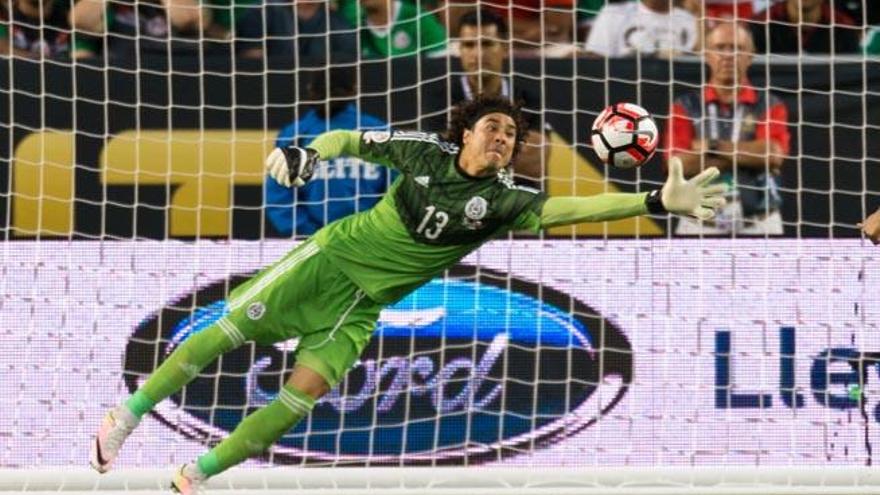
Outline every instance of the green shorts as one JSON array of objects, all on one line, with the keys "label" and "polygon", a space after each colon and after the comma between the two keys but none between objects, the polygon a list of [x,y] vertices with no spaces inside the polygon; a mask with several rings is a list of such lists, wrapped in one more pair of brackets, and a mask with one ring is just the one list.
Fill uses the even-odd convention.
[{"label": "green shorts", "polygon": [[299,339],[296,349],[296,364],[305,366],[321,375],[332,388],[336,386],[356,361],[370,340],[383,305],[372,300],[330,261],[313,240],[307,240],[273,265],[265,269],[230,293],[227,306],[230,312],[218,321],[218,325],[236,346],[248,341],[254,341],[260,344],[270,344],[295,338]]}]

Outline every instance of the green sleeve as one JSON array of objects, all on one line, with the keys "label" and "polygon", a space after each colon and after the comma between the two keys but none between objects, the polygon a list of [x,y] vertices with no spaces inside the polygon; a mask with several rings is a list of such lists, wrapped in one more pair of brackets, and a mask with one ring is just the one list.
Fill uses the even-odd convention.
[{"label": "green sleeve", "polygon": [[445,163],[448,158],[453,157],[457,154],[458,148],[454,145],[445,141],[439,136],[435,134],[412,131],[389,131],[365,131],[361,136],[359,157],[367,161],[382,164],[405,173],[412,173],[419,164],[432,163],[436,164]]},{"label": "green sleeve", "polygon": [[424,148],[430,145],[434,145],[437,141],[426,141],[422,139],[423,134],[397,131],[366,131],[334,130],[322,134],[315,138],[307,147],[311,148],[318,152],[322,160],[327,160],[341,156],[350,156],[405,172],[409,170],[409,161],[412,156],[431,151]]},{"label": "green sleeve", "polygon": [[420,42],[420,47],[423,51],[428,53],[446,49],[446,31],[434,15],[419,10],[420,28],[421,37]]},{"label": "green sleeve", "polygon": [[519,215],[511,227],[511,230],[516,231],[529,231],[537,234],[543,227],[541,223],[541,216],[533,211],[526,211]]},{"label": "green sleeve", "polygon": [[0,38],[6,38],[8,35],[8,26],[6,25],[4,21],[0,20]]},{"label": "green sleeve", "polygon": [[648,193],[607,193],[586,197],[557,197],[549,198],[545,203],[540,216],[540,223],[543,228],[587,222],[598,222],[616,220],[646,214],[647,210],[645,200]]},{"label": "green sleeve", "polygon": [[541,214],[548,199],[547,194],[533,189],[515,185],[512,189],[512,193],[517,199],[515,208],[520,212],[511,225],[510,230],[517,231],[530,231],[536,233],[542,229]]},{"label": "green sleeve", "polygon": [[359,157],[360,135],[360,131],[338,130],[323,133],[315,138],[307,147],[313,149],[318,152],[322,160],[329,160],[343,155]]}]

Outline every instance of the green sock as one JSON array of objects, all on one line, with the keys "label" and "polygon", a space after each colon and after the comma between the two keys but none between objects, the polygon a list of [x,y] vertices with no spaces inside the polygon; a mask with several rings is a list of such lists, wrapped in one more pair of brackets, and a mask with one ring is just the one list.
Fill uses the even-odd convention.
[{"label": "green sock", "polygon": [[237,346],[227,334],[216,323],[185,340],[162,364],[148,379],[146,383],[127,400],[126,405],[134,415],[140,418],[154,407],[159,402],[181,389],[188,383],[197,376],[200,371],[220,355],[233,349]]},{"label": "green sock", "polygon": [[156,403],[141,390],[137,390],[126,402],[127,407],[136,417],[140,418],[149,411],[152,410]]},{"label": "green sock", "polygon": [[245,418],[229,436],[209,452],[198,459],[197,464],[200,470],[208,476],[213,476],[248,459],[263,452],[310,413],[316,401],[306,394],[286,384],[274,401]]}]

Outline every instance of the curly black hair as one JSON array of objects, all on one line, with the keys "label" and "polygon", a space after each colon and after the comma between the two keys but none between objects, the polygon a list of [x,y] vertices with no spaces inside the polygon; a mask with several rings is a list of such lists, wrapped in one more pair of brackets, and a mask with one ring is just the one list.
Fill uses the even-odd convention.
[{"label": "curly black hair", "polygon": [[520,104],[504,97],[480,95],[474,99],[460,103],[453,109],[452,115],[445,138],[462,149],[463,145],[462,139],[465,130],[472,130],[475,123],[483,116],[490,113],[502,113],[512,117],[517,129],[515,144],[511,160],[515,159],[527,134],[527,124],[521,110]]}]

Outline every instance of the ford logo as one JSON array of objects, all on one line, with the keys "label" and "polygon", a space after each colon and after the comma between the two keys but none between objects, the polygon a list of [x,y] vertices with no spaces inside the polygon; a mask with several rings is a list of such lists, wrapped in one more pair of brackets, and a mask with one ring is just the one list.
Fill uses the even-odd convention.
[{"label": "ford logo", "polygon": [[[373,340],[341,385],[319,401],[311,415],[272,447],[274,463],[333,462],[337,464],[456,464],[495,460],[559,442],[596,423],[622,400],[632,379],[632,349],[627,337],[611,322],[582,302],[562,292],[485,269],[461,265],[448,271],[448,277],[430,282],[400,302],[383,311]],[[296,340],[266,346],[249,343],[213,362],[180,393],[159,405],[152,414],[175,431],[210,446],[233,430],[244,416],[274,399],[295,363]],[[134,391],[162,360],[187,338],[219,319],[225,311],[224,294],[248,278],[237,276],[213,283],[162,308],[139,324],[126,347],[124,379],[129,390]]]}]

